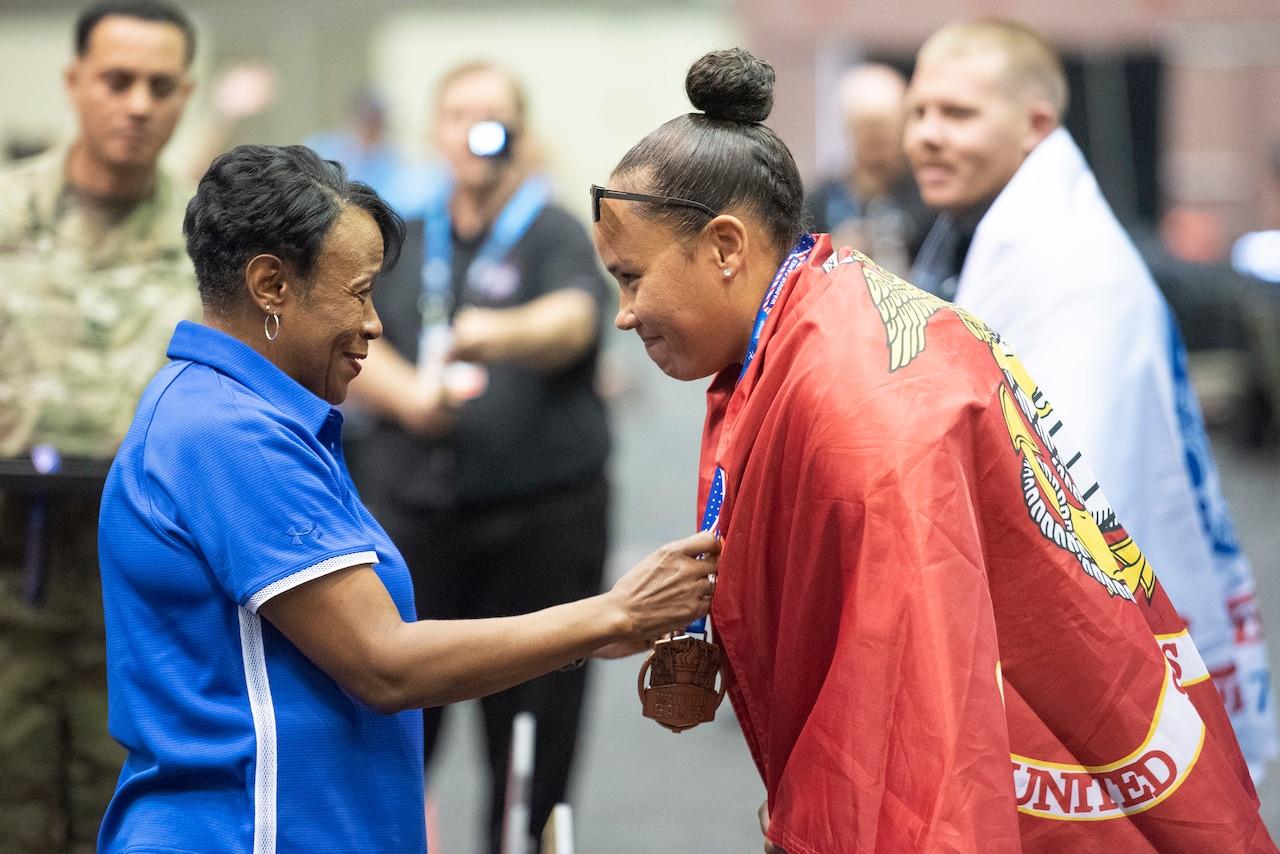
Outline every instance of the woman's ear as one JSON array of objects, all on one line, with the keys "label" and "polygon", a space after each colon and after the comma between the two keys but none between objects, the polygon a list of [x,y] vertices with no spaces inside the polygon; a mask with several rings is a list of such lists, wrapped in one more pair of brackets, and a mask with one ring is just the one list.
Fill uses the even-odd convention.
[{"label": "woman's ear", "polygon": [[725,279],[732,279],[741,269],[747,256],[749,240],[747,230],[743,222],[735,216],[723,214],[715,217],[703,231],[708,240],[709,260],[722,270]]},{"label": "woman's ear", "polygon": [[278,311],[291,289],[288,284],[285,264],[279,257],[269,254],[262,254],[253,257],[247,264],[245,270],[246,286],[252,301],[263,311]]}]

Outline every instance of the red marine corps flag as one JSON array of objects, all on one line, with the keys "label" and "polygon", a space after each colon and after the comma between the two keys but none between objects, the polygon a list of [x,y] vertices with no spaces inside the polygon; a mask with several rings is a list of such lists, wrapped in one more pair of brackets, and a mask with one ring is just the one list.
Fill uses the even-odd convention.
[{"label": "red marine corps flag", "polygon": [[728,370],[711,385],[701,479],[704,499],[716,466],[726,473],[720,528],[724,543],[712,615],[727,659],[730,694],[769,794],[771,840],[791,854],[888,851],[1055,852],[1274,852],[1243,758],[1208,672],[1151,568],[1110,509],[1051,406],[1000,339],[979,320],[898,280],[855,252],[836,259],[825,236],[789,281],[762,333],[757,356],[740,380]]}]

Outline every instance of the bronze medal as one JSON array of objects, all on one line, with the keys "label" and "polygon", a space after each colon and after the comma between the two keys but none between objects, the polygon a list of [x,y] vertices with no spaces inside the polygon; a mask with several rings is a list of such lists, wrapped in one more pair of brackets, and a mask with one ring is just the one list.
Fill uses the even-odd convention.
[{"label": "bronze medal", "polygon": [[[657,641],[639,673],[638,688],[644,716],[654,719],[663,726],[677,733],[701,723],[713,720],[717,709],[724,696],[725,688],[721,673],[721,649],[715,644],[690,634]],[[650,683],[646,687],[646,675]]]}]

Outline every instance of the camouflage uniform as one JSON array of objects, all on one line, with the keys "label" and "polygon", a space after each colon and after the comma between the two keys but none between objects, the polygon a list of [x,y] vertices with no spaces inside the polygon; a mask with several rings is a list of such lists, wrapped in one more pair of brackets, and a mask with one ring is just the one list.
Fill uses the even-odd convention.
[{"label": "camouflage uniform", "polygon": [[[0,173],[0,457],[26,456],[36,444],[52,444],[62,456],[108,461],[124,437],[145,384],[166,361],[165,348],[178,320],[199,318],[199,296],[180,230],[187,197],[168,176],[160,174],[152,197],[132,206],[115,206],[87,200],[64,183],[65,147]],[[33,606],[22,594],[22,562],[33,500],[11,492],[0,496],[0,769],[0,852],[90,852],[125,754],[107,733],[105,648],[97,555],[97,497],[51,499],[47,504],[44,601]]]}]

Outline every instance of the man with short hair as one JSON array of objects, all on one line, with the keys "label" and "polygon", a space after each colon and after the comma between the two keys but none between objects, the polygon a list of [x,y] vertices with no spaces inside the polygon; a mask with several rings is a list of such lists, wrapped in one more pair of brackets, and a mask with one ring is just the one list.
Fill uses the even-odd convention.
[{"label": "man with short hair", "polygon": [[1061,123],[1069,93],[1057,54],[1042,36],[1014,21],[983,21],[948,25],[931,36],[921,48],[908,92],[905,146],[925,202],[942,213],[918,257],[911,281],[977,314],[1011,344],[1061,414],[1120,519],[1146,555],[1190,631],[1222,695],[1255,780],[1277,751],[1274,709],[1251,572],[1234,534],[1187,369],[1187,355],[1171,313],[1133,244],[1103,198],[1083,156]]},{"label": "man with short hair", "polygon": [[183,12],[155,0],[105,0],[85,10],[76,22],[74,55],[64,81],[80,127],[74,142],[0,172],[0,475],[0,632],[0,807],[0,849],[9,854],[94,851],[99,823],[119,773],[124,753],[108,734],[103,619],[97,559],[97,512],[103,476],[130,423],[141,390],[166,360],[166,345],[178,320],[199,318],[199,298],[180,227],[189,192],[158,166],[158,158],[180,119],[193,86],[189,71],[195,45],[193,28]]}]

